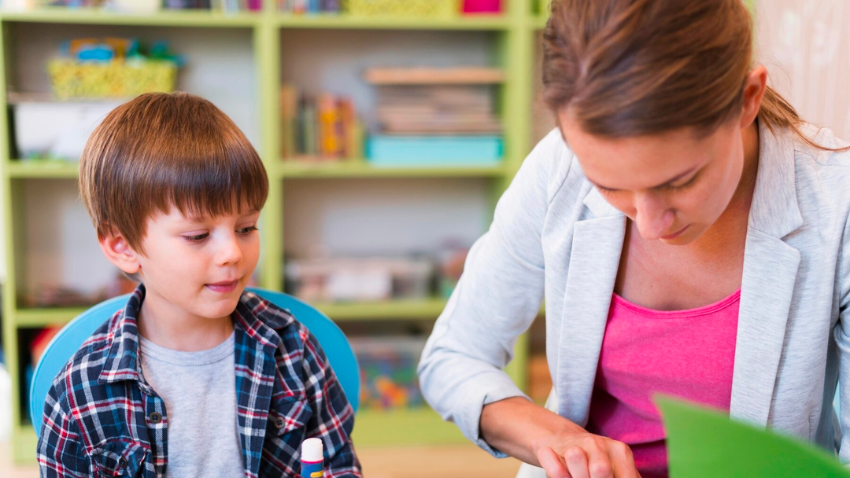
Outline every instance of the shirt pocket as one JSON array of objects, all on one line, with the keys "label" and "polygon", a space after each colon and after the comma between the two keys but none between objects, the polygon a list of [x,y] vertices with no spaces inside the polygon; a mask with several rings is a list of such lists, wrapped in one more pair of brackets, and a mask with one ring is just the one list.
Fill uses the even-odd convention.
[{"label": "shirt pocket", "polygon": [[102,478],[124,477],[135,478],[143,474],[139,472],[144,466],[145,459],[148,453],[147,449],[140,444],[134,443],[115,441],[95,449],[91,454],[97,474],[97,478]]},{"label": "shirt pocket", "polygon": [[282,436],[286,434],[306,427],[308,422],[312,416],[312,411],[307,399],[302,396],[296,397],[281,399],[274,404],[269,412],[267,432],[270,436]]}]

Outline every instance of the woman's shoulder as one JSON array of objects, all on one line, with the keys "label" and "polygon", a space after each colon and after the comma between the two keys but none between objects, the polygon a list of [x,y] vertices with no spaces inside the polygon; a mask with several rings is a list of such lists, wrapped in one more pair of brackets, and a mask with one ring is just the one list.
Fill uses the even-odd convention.
[{"label": "woman's shoulder", "polygon": [[550,201],[560,191],[564,189],[578,189],[586,180],[576,157],[564,139],[559,129],[555,128],[539,141],[528,156],[520,169],[520,173],[534,178],[540,187],[545,187]]},{"label": "woman's shoulder", "polygon": [[792,130],[786,129],[784,134],[791,136],[795,154],[795,159],[798,164],[809,164],[816,167],[821,166],[829,167],[836,166],[847,170],[850,175],[850,149],[840,150],[850,147],[850,142],[838,137],[831,129],[808,123],[804,123],[799,126],[800,133],[811,141],[809,142],[795,134]]},{"label": "woman's shoulder", "polygon": [[841,150],[848,147],[850,143],[836,136],[832,130],[807,123],[803,123],[799,128],[802,137],[789,128],[785,128],[782,133],[789,139],[793,149],[794,172],[797,198],[803,216],[809,220],[819,217],[833,216],[846,218],[850,213],[850,150]]}]

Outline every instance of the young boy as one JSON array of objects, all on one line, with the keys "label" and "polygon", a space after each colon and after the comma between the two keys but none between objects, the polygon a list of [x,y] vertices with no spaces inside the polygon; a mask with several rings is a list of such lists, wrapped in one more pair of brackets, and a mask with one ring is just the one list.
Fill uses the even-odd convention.
[{"label": "young boy", "polygon": [[289,313],[244,290],[259,260],[257,221],[268,194],[268,178],[257,153],[234,123],[210,102],[185,93],[143,95],[113,110],[90,137],[80,162],[80,190],[107,260],[141,282],[129,301],[93,334],[57,376],[46,400],[37,456],[43,477],[300,477],[299,450],[303,439],[319,436],[324,444],[326,477],[361,477],[361,471],[350,438],[355,416],[315,337]]}]

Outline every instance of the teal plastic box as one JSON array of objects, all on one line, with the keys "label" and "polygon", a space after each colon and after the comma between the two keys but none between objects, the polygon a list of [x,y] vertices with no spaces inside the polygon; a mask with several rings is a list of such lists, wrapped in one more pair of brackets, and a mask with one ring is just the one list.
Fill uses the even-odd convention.
[{"label": "teal plastic box", "polygon": [[503,139],[498,136],[406,136],[372,135],[367,142],[367,161],[376,166],[475,166],[494,165],[501,162],[503,154]]}]

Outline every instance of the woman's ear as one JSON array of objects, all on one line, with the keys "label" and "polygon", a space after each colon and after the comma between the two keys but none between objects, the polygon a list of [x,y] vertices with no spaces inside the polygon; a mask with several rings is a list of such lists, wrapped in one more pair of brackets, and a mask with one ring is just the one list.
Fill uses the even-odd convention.
[{"label": "woman's ear", "polygon": [[742,114],[740,128],[743,129],[749,127],[755,120],[758,115],[767,85],[767,69],[763,66],[758,66],[748,74],[744,85]]},{"label": "woman's ear", "polygon": [[130,274],[135,274],[140,271],[141,265],[138,259],[138,253],[132,249],[125,237],[113,228],[110,228],[110,233],[99,239],[100,246],[104,254],[109,261],[125,273]]}]

